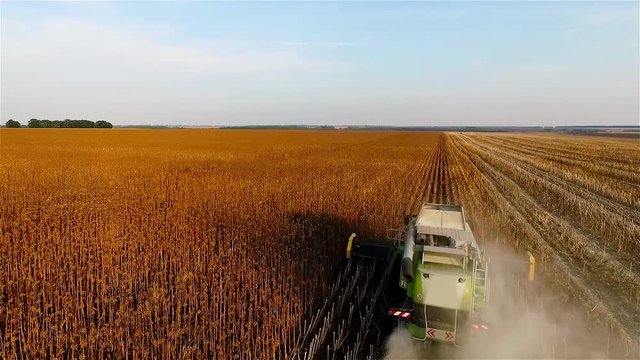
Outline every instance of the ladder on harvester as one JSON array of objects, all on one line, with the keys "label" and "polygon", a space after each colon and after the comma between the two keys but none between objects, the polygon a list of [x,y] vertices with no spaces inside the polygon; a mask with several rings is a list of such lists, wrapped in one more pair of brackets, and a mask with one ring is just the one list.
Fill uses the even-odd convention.
[{"label": "ladder on harvester", "polygon": [[473,278],[474,280],[472,288],[473,300],[473,311],[483,310],[486,306],[489,298],[488,269],[489,262],[485,260],[484,251],[482,251],[480,258],[476,261],[474,261]]}]

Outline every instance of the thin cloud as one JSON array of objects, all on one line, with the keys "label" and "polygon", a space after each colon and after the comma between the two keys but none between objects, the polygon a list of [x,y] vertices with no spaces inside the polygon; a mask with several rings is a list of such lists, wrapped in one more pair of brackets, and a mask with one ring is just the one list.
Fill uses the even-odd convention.
[{"label": "thin cloud", "polygon": [[[79,15],[26,14],[3,12],[2,51],[2,119],[14,118],[23,121],[33,117],[106,119],[114,123],[197,124],[299,123],[446,124],[583,123],[587,122],[628,123],[638,119],[637,36],[627,15],[599,15],[591,20],[595,23],[625,22],[623,26],[598,27],[587,24],[587,18],[598,13],[591,4],[566,10],[567,17],[544,17],[550,24],[541,31],[540,12],[514,11],[510,4],[486,11],[487,18],[477,16],[475,7],[411,5],[385,6],[362,4],[352,13],[337,5],[334,10],[309,14],[284,6],[282,10],[297,21],[282,24],[281,12],[265,16],[257,25],[244,17],[251,12],[217,9],[226,21],[211,27],[206,16],[189,25],[161,10],[165,23],[159,24],[119,6],[113,17],[95,13]],[[504,23],[521,23],[515,31],[503,31]],[[577,28],[573,38],[562,39],[563,30]],[[599,6],[599,10],[621,10],[621,6]],[[312,17],[324,17],[325,30]],[[185,15],[200,8],[183,8]],[[527,42],[515,47],[518,38]]]},{"label": "thin cloud", "polygon": [[513,66],[498,70],[488,77],[492,82],[506,84],[527,84],[531,82],[539,81],[545,78],[553,78],[567,69],[567,65],[556,63],[527,63]]},{"label": "thin cloud", "polygon": [[487,60],[484,58],[476,58],[472,60],[471,59],[470,65],[474,67],[481,67],[486,65],[487,64]]},{"label": "thin cloud", "polygon": [[368,20],[373,22],[384,21],[422,21],[429,22],[456,21],[461,19],[464,17],[465,13],[461,11],[439,11],[435,10],[431,11],[425,10],[418,10],[412,9],[401,8],[385,11],[379,11],[364,13],[362,16]]},{"label": "thin cloud", "polygon": [[570,38],[577,34],[578,33],[578,29],[576,28],[570,28],[565,30],[561,33],[561,34],[563,38]]},{"label": "thin cloud", "polygon": [[314,50],[332,50],[345,48],[359,46],[360,44],[355,42],[343,41],[313,41],[309,42],[297,41],[284,41],[277,44],[289,48],[298,48]]},{"label": "thin cloud", "polygon": [[640,20],[640,16],[636,3],[636,7],[622,10],[618,10],[604,11],[597,13],[589,15],[587,19],[588,24],[593,25],[606,25],[624,23],[635,21],[637,24]]},{"label": "thin cloud", "polygon": [[131,118],[152,124],[172,118],[174,123],[179,113],[183,117],[179,120],[200,119],[207,114],[228,114],[242,110],[247,91],[264,96],[259,90],[277,88],[277,82],[309,74],[330,73],[340,67],[339,63],[310,56],[297,49],[271,49],[231,46],[218,43],[173,43],[165,31],[156,32],[152,29],[140,29],[118,25],[73,19],[55,19],[21,32],[17,26],[9,33],[2,33],[2,116],[23,119],[34,117],[55,118],[106,118],[116,123]]},{"label": "thin cloud", "polygon": [[[22,34],[14,33],[3,37],[3,66],[14,71],[19,69],[28,70],[25,66],[30,63],[34,69],[48,70],[52,68],[65,69],[72,73],[79,68],[91,67],[101,71],[105,70],[127,72],[134,76],[149,73],[179,74],[184,75],[243,75],[276,71],[295,71],[318,70],[335,65],[330,62],[306,57],[302,54],[291,50],[257,51],[232,51],[221,48],[208,48],[196,45],[176,45],[152,35],[153,31],[144,31],[117,26],[73,19],[58,19],[46,22],[39,31]],[[25,64],[24,58],[31,59]]]}]

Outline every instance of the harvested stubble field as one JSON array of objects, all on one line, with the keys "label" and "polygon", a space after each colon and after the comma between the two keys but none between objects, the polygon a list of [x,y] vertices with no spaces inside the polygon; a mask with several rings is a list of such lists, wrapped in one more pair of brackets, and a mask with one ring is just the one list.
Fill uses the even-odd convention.
[{"label": "harvested stubble field", "polygon": [[624,348],[615,356],[637,356],[640,333],[640,144],[637,140],[594,138],[537,134],[460,134],[447,135],[447,151],[452,165],[450,170],[459,199],[467,208],[476,224],[491,224],[490,228],[481,225],[478,229],[485,240],[492,239],[524,249],[530,249],[537,257],[548,285],[556,286],[564,297],[586,309],[586,314],[596,327],[605,327],[608,336]]},{"label": "harvested stubble field", "polygon": [[225,358],[280,359],[293,351],[307,320],[341,269],[345,239],[353,231],[364,237],[383,237],[387,228],[398,228],[405,214],[414,211],[421,197],[438,202],[463,202],[480,239],[530,249],[537,255],[545,279],[571,301],[582,304],[595,323],[607,324],[616,339],[632,350],[640,334],[640,175],[640,150],[638,141],[546,135],[401,132],[204,130],[106,130],[1,129],[0,138],[0,357]]},{"label": "harvested stubble field", "polygon": [[440,135],[431,133],[291,131],[142,130],[0,130],[0,358],[82,357],[93,358],[240,358],[263,359],[283,358],[290,351],[312,306],[327,292],[333,277],[340,269],[344,243],[351,231],[378,237],[401,221],[423,191],[427,158]]}]

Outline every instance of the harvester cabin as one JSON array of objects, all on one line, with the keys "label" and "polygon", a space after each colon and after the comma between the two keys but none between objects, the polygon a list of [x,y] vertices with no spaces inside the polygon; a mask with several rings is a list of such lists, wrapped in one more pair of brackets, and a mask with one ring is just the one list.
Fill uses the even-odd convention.
[{"label": "harvester cabin", "polygon": [[467,265],[467,259],[477,247],[474,237],[465,220],[464,213],[462,207],[458,205],[424,204],[421,208],[416,220],[416,227],[417,233],[416,244],[421,246],[422,256],[422,263],[432,263],[455,266],[465,268]]}]

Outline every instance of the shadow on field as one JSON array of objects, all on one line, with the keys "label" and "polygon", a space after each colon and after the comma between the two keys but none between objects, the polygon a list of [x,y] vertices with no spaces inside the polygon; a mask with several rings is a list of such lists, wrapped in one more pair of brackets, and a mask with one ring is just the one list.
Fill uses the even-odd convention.
[{"label": "shadow on field", "polygon": [[[293,259],[304,262],[316,262],[318,266],[314,266],[315,269],[320,269],[332,280],[325,285],[330,286],[332,282],[343,269],[347,261],[346,256],[346,249],[349,237],[353,233],[357,234],[358,239],[374,239],[376,232],[366,222],[349,220],[343,217],[328,213],[294,212],[287,215],[290,228],[289,256]],[[325,277],[317,277],[321,279]]]},{"label": "shadow on field", "polygon": [[[314,282],[325,280],[325,290],[317,299],[314,306],[307,311],[303,328],[293,353],[303,357],[310,353],[310,358],[324,358],[330,354],[330,358],[342,359],[355,348],[359,349],[360,355],[373,354],[379,349],[393,329],[392,319],[386,313],[385,298],[375,291],[385,278],[387,258],[375,260],[357,257],[348,262],[346,258],[346,248],[350,234],[356,233],[359,239],[380,240],[369,235],[375,233],[362,224],[354,224],[340,217],[327,214],[305,214],[295,213],[291,218],[292,224],[305,232],[297,234],[311,251],[305,250],[301,253],[302,262],[308,260],[320,262],[331,271],[330,277],[321,277],[319,273],[309,274]],[[395,284],[398,277],[397,270],[391,283]],[[318,349],[322,349],[322,357],[319,357]],[[322,321],[311,322],[314,317]]]}]

